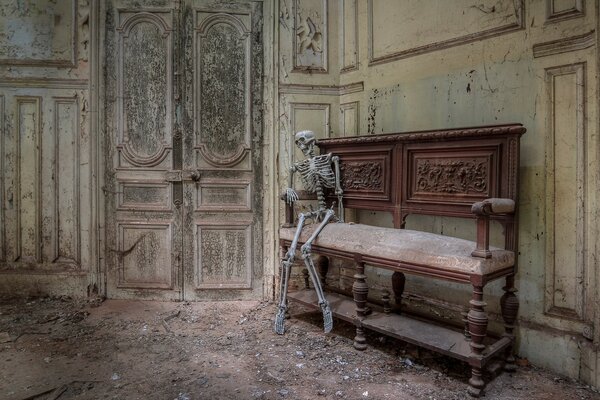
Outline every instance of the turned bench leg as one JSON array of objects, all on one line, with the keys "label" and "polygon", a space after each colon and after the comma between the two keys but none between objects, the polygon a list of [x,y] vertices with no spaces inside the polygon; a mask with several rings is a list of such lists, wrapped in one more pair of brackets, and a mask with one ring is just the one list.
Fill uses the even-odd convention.
[{"label": "turned bench leg", "polygon": [[357,318],[356,323],[356,335],[354,339],[354,348],[358,350],[366,350],[366,338],[364,334],[364,329],[362,326],[362,320],[366,317],[367,313],[366,305],[368,294],[368,286],[366,282],[366,276],[364,273],[365,264],[362,262],[357,262],[356,273],[354,276],[355,280],[352,287],[356,309]]},{"label": "turned bench leg", "polygon": [[[487,333],[488,318],[484,308],[486,304],[483,300],[483,285],[477,285],[473,284],[473,296],[470,302],[470,310],[467,316],[469,327],[469,333],[471,338],[470,345],[472,353],[472,357],[481,358],[483,351],[486,347],[483,343]],[[484,382],[482,378],[482,368],[478,367],[472,366],[472,375],[469,381],[470,386],[468,389],[469,394],[475,397],[479,397],[483,393]]]},{"label": "turned bench leg", "polygon": [[392,276],[392,288],[397,311],[400,315],[401,311],[402,295],[404,291],[405,285],[405,277],[404,273],[396,271]]},{"label": "turned bench leg", "polygon": [[320,255],[317,259],[317,269],[319,273],[322,285],[324,288],[327,287],[327,274],[329,270],[329,266],[330,262],[328,257]]},{"label": "turned bench leg", "polygon": [[503,288],[505,293],[500,299],[502,315],[504,321],[505,331],[504,336],[509,338],[511,341],[510,345],[507,347],[505,355],[505,364],[504,369],[508,372],[514,372],[516,369],[514,353],[514,346],[515,336],[514,334],[515,322],[519,306],[519,301],[515,294],[516,290],[514,287],[514,275],[506,276],[506,284]]}]

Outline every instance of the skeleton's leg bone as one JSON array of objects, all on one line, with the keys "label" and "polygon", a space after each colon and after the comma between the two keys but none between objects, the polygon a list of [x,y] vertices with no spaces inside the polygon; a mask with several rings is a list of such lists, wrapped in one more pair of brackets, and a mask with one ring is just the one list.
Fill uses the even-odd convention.
[{"label": "skeleton's leg bone", "polygon": [[314,264],[311,257],[310,253],[304,253],[303,256],[304,261],[314,285],[318,298],[318,303],[322,310],[323,317],[324,321],[324,332],[327,333],[331,331],[333,326],[332,314],[328,303],[324,296],[320,280],[316,273]]},{"label": "skeleton's leg bone", "polygon": [[317,237],[331,218],[335,215],[332,210],[327,210],[324,219],[316,230],[301,248],[302,256],[303,258],[312,280],[317,294],[320,306],[322,310],[324,321],[324,331],[327,333],[331,331],[333,325],[332,314],[328,303],[325,298],[321,283],[316,272],[314,264],[311,257],[311,249],[312,243]]},{"label": "skeleton's leg bone", "polygon": [[284,328],[284,324],[287,308],[287,293],[288,285],[296,249],[300,235],[306,218],[304,214],[300,214],[299,217],[298,226],[292,243],[281,263],[280,297],[278,309],[276,316],[274,329],[276,333],[283,334],[285,330]]},{"label": "skeleton's leg bone", "polygon": [[319,226],[311,236],[300,249],[303,254],[307,252],[310,253],[312,244],[317,237],[321,232],[330,219],[334,216],[333,210],[327,208],[325,216]]}]

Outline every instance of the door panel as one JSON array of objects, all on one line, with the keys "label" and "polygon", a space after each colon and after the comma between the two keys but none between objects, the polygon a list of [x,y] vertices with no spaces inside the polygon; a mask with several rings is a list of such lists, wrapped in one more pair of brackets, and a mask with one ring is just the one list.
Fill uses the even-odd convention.
[{"label": "door panel", "polygon": [[176,14],[170,2],[164,1],[164,7],[134,7],[126,1],[115,1],[108,7],[107,40],[107,130],[110,140],[107,144],[110,157],[106,164],[112,167],[107,173],[105,194],[111,199],[107,201],[108,293],[109,297],[171,299],[181,299],[181,201],[175,197],[176,185],[169,179],[175,166],[174,132],[177,128],[174,118],[174,87],[173,60],[177,55],[174,48],[175,38]]},{"label": "door panel", "polygon": [[262,40],[262,4],[242,1],[224,4],[217,1],[190,0],[185,4],[184,25],[189,27],[183,39],[183,47],[194,49],[185,53],[185,87],[183,160],[184,169],[198,171],[199,180],[195,182],[184,182],[184,249],[194,249],[184,252],[184,291],[186,299],[257,298],[262,297],[261,195],[261,164]]},{"label": "door panel", "polygon": [[114,0],[109,10],[107,49],[107,114],[115,117],[107,122],[109,160],[112,167],[106,175],[108,203],[107,246],[113,271],[108,270],[108,296],[115,297],[202,300],[209,299],[256,298],[262,297],[261,237],[261,147],[262,59],[261,4],[240,1],[227,3],[202,0],[152,2],[151,8],[129,0]]}]

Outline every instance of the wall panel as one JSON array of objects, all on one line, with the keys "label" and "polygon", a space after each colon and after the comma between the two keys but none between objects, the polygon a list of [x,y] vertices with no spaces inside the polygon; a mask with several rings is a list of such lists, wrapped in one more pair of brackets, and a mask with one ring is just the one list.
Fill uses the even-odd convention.
[{"label": "wall panel", "polygon": [[6,178],[5,173],[4,161],[6,156],[4,150],[4,139],[6,135],[5,104],[5,96],[0,94],[0,262],[6,262],[6,257],[5,228],[6,224],[5,213],[5,185],[4,183]]},{"label": "wall panel", "polygon": [[358,69],[359,53],[358,28],[358,11],[357,0],[340,0],[341,33],[340,44],[341,44],[340,55],[342,59],[341,62],[341,72],[348,72]]},{"label": "wall panel", "polygon": [[4,31],[12,33],[5,36],[0,43],[0,65],[74,67],[76,63],[77,53],[77,0],[62,0],[57,2],[41,1],[27,2],[26,13],[22,12],[26,6],[17,0],[4,0],[0,14],[0,25]]},{"label": "wall panel", "polygon": [[547,12],[547,22],[556,22],[561,21],[565,19],[575,18],[584,16],[584,0],[546,0]]},{"label": "wall panel", "polygon": [[53,262],[67,262],[80,263],[80,244],[79,231],[81,227],[79,222],[80,208],[79,190],[80,174],[79,106],[76,98],[54,98],[55,163],[54,167],[55,175],[55,244]]},{"label": "wall panel", "polygon": [[295,35],[293,35],[293,70],[307,72],[328,72],[328,0],[294,0],[294,29]]},{"label": "wall panel", "polygon": [[524,25],[524,0],[486,0],[473,4],[473,0],[455,0],[446,7],[438,7],[439,3],[435,0],[368,0],[368,25],[369,61],[370,65],[383,63],[479,40],[522,29]]},{"label": "wall panel", "polygon": [[585,180],[586,170],[585,151],[585,62],[566,66],[546,69],[548,120],[546,169],[547,173],[546,194],[547,208],[546,221],[548,231],[546,283],[546,312],[555,316],[583,319],[584,301],[585,264],[584,251],[586,242],[585,231]]},{"label": "wall panel", "polygon": [[40,209],[41,183],[40,171],[41,159],[41,97],[24,97],[16,98],[16,118],[17,122],[16,133],[17,152],[16,187],[17,229],[15,261],[27,263],[36,263],[41,261],[41,231]]},{"label": "wall panel", "polygon": [[352,102],[348,103],[340,104],[340,134],[343,136],[354,136],[359,134],[360,125],[359,106],[359,102]]},{"label": "wall panel", "polygon": [[331,105],[327,103],[290,103],[290,128],[291,126],[290,153],[291,157],[290,164],[304,158],[302,152],[295,146],[294,137],[295,133],[301,130],[310,130],[314,132],[317,138],[326,138],[330,136],[330,113]]}]

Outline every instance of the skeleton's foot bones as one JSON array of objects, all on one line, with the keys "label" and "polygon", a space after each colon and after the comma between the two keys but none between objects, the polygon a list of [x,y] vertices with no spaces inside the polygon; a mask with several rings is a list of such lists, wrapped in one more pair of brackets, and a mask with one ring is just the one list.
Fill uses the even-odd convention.
[{"label": "skeleton's foot bones", "polygon": [[285,330],[284,326],[284,322],[286,318],[286,315],[287,307],[283,306],[279,306],[279,308],[276,315],[274,329],[277,334],[282,335],[284,334]]}]

